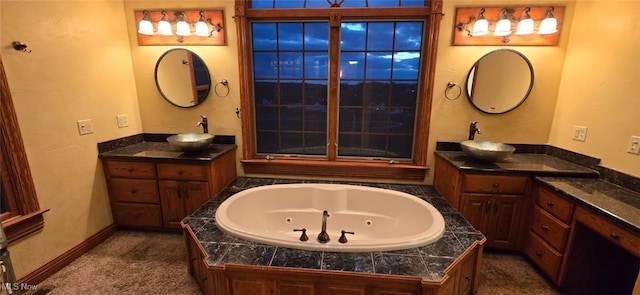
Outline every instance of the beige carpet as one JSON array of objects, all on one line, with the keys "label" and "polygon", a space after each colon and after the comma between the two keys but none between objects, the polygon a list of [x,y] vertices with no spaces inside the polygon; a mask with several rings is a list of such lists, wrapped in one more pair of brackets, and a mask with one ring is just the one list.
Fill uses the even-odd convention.
[{"label": "beige carpet", "polygon": [[[32,295],[95,294],[201,294],[195,282],[188,274],[186,266],[186,253],[182,234],[127,231],[119,231],[110,238],[40,284],[40,290]],[[531,267],[521,255],[490,253],[484,253],[478,294],[558,294],[540,274]]]},{"label": "beige carpet", "polygon": [[522,255],[500,252],[494,252],[484,251],[481,267],[480,281],[477,295],[504,295],[519,294],[552,295],[561,294],[535,269],[526,260]]}]

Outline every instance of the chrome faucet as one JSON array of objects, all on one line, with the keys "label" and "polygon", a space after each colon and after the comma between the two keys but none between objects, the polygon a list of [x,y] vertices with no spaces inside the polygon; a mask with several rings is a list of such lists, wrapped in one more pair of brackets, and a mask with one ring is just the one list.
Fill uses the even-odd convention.
[{"label": "chrome faucet", "polygon": [[469,127],[469,135],[468,139],[470,140],[474,140],[475,134],[482,134],[481,130],[478,128],[477,127],[478,122],[476,121],[475,121],[471,123]]},{"label": "chrome faucet", "polygon": [[322,227],[321,231],[318,235],[317,237],[317,241],[321,243],[326,243],[330,241],[330,238],[326,231],[326,224],[329,214],[327,210],[324,210],[323,212],[322,223]]},{"label": "chrome faucet", "polygon": [[201,116],[201,121],[197,123],[196,127],[198,127],[202,126],[203,130],[204,133],[208,133],[208,120],[206,116],[202,115]]}]

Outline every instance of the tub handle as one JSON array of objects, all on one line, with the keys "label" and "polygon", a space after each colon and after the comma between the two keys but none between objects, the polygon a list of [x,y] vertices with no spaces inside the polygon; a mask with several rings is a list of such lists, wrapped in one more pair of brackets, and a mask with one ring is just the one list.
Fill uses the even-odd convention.
[{"label": "tub handle", "polygon": [[345,235],[345,234],[349,234],[353,235],[355,234],[354,232],[350,232],[343,230],[341,231],[341,235],[338,241],[341,243],[347,243],[348,241]]},{"label": "tub handle", "polygon": [[301,228],[303,229],[293,229],[294,233],[295,232],[301,231],[302,233],[299,239],[299,240],[305,242],[303,241],[307,241],[309,239],[306,233],[306,228]]}]

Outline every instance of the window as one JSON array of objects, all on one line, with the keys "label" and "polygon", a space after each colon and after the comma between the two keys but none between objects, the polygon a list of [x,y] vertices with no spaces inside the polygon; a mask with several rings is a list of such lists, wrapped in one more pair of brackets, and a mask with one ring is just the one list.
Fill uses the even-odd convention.
[{"label": "window", "polygon": [[0,189],[2,197],[0,219],[9,243],[14,242],[19,239],[27,236],[43,228],[44,222],[42,214],[48,211],[48,209],[40,210],[27,160],[10,93],[3,65],[0,58],[0,143],[2,147],[0,151]]},{"label": "window", "polygon": [[397,178],[422,180],[426,171],[426,149],[437,36],[439,26],[441,1],[359,1],[355,0],[333,1],[295,1],[267,0],[247,2],[237,0],[236,5],[236,19],[240,43],[239,50],[243,118],[243,165],[246,173],[269,173],[303,175]]}]

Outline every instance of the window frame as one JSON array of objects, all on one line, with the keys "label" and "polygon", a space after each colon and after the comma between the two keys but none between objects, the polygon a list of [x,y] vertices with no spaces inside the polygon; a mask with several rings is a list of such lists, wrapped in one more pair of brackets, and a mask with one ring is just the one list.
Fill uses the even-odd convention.
[{"label": "window frame", "polygon": [[0,218],[8,243],[11,244],[40,230],[44,227],[43,214],[50,209],[40,209],[21,134],[2,60],[0,56],[0,143],[2,147],[0,151],[0,175],[9,211],[0,214]]},{"label": "window frame", "polygon": [[[427,1],[431,6],[417,7],[334,8],[284,9],[251,9],[249,0],[235,0],[235,16],[238,45],[241,107],[243,116],[241,116],[243,149],[243,157],[241,161],[245,174],[270,174],[315,176],[398,179],[423,181],[428,169],[426,165],[430,116],[432,99],[439,28],[442,17],[442,0]],[[255,112],[253,101],[252,50],[250,30],[252,21],[300,21],[328,20],[331,40],[339,37],[341,20],[409,20],[424,19],[426,24],[421,52],[423,66],[418,80],[422,81],[416,107],[416,122],[414,133],[413,160],[394,160],[388,161],[338,158],[336,148],[328,148],[328,160],[324,158],[318,159],[310,157],[267,157],[257,154],[254,122]],[[328,130],[336,130],[327,134],[329,142],[337,142],[337,115],[331,115],[328,119]],[[331,42],[329,50],[330,59],[340,57],[340,47],[337,42]],[[339,85],[330,83],[328,97],[338,97]],[[338,105],[329,101],[328,106],[330,114],[338,114]],[[330,66],[329,77],[337,77],[339,69]]]}]

